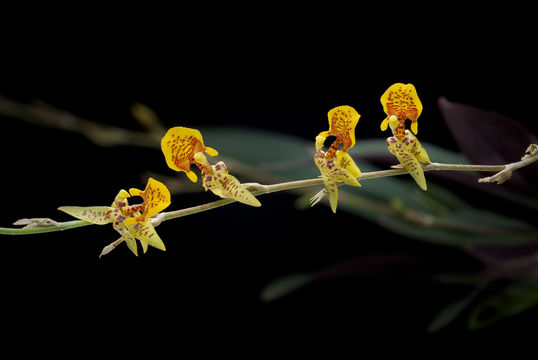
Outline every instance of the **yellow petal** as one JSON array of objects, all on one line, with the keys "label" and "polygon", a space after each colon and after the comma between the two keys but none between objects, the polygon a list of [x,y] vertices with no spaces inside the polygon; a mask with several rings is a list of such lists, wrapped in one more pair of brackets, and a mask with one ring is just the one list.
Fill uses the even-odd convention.
[{"label": "yellow petal", "polygon": [[126,217],[125,224],[126,226],[130,226],[137,223],[137,221],[135,217],[128,217],[127,219]]},{"label": "yellow petal", "polygon": [[137,256],[138,256],[137,247],[135,239],[130,235],[127,235],[123,237],[123,238],[129,249]]},{"label": "yellow petal", "polygon": [[210,147],[206,147],[205,150],[206,153],[211,156],[216,156],[218,155],[218,151]]},{"label": "yellow petal", "polygon": [[422,190],[427,190],[427,186],[426,181],[423,170],[421,165],[417,159],[414,153],[410,151],[411,145],[406,144],[399,140],[393,137],[387,139],[387,145],[390,152],[397,157],[397,158],[404,167],[410,174]]},{"label": "yellow petal", "polygon": [[197,176],[194,172],[189,170],[190,171],[186,172],[187,176],[189,179],[190,180],[195,183],[196,181],[197,183]]},{"label": "yellow petal", "polygon": [[342,151],[338,151],[337,154],[337,161],[340,167],[348,171],[352,175],[356,178],[361,176],[361,171],[352,158],[347,152]]},{"label": "yellow petal", "polygon": [[381,130],[384,131],[388,128],[389,121],[389,117],[386,117],[382,122],[380,126]]},{"label": "yellow petal", "polygon": [[135,188],[130,188],[129,191],[130,195],[133,196],[143,196],[140,194],[143,194],[143,191]]},{"label": "yellow petal", "polygon": [[[322,178],[325,185],[331,207],[334,213],[337,207],[338,199],[337,183],[341,181],[347,184],[355,186],[361,186],[356,177],[352,172],[360,176],[360,171],[350,156],[350,155],[343,151],[339,151],[336,158],[327,157],[323,151],[318,151],[314,157],[314,161],[321,173]],[[344,167],[350,168],[350,171]],[[340,157],[340,161],[336,160]]]},{"label": "yellow petal", "polygon": [[217,155],[218,153],[215,149],[208,147],[204,147],[203,140],[201,133],[197,130],[183,127],[175,127],[170,129],[169,129],[161,141],[161,149],[165,157],[168,166],[173,170],[186,172],[191,180],[194,181],[195,176],[189,175],[190,167],[193,162],[194,154],[206,151],[210,155]]},{"label": "yellow petal", "polygon": [[325,141],[327,138],[328,131],[324,131],[319,134],[318,135],[315,140],[316,147],[316,151],[317,151],[323,148]]},{"label": "yellow petal", "polygon": [[211,166],[211,173],[204,173],[203,178],[203,185],[206,190],[211,190],[214,194],[223,198],[231,198],[248,205],[258,207],[262,204],[233,176],[229,174],[225,164],[221,161],[215,165]]},{"label": "yellow petal", "polygon": [[113,224],[113,228],[120,234],[130,250],[137,256],[138,256],[137,248],[135,239],[130,233],[127,228],[125,224],[125,219],[124,217],[120,215],[115,218]]},{"label": "yellow petal", "polygon": [[[408,139],[410,146],[410,150],[415,156],[418,161],[422,163],[429,163],[430,161],[428,154],[419,141],[413,134],[408,131],[405,132],[406,136],[409,140]],[[405,142],[405,137],[404,140]]]},{"label": "yellow petal", "polygon": [[411,124],[411,128],[412,132],[416,135],[418,132],[418,123],[417,121],[413,121]]},{"label": "yellow petal", "polygon": [[98,207],[89,207],[67,206],[63,206],[58,208],[58,210],[62,211],[74,217],[91,223],[100,225],[105,224],[111,223],[114,219],[118,212],[118,210],[111,207],[102,206]]},{"label": "yellow petal", "polygon": [[328,179],[326,176],[322,175],[322,176],[327,193],[331,209],[334,213],[336,213],[338,201],[338,192],[336,183]]},{"label": "yellow petal", "polygon": [[[388,115],[394,115],[399,118],[403,116],[413,121],[412,128],[414,126],[416,131],[418,128],[417,120],[421,113],[423,108],[415,88],[414,85],[410,84],[395,83],[389,87],[381,97],[381,101],[384,111]],[[386,130],[386,125],[383,129],[385,119],[382,124],[382,130]]]},{"label": "yellow petal", "polygon": [[130,216],[127,220],[127,225],[131,225],[135,222],[145,222],[152,216],[160,212],[170,205],[171,201],[170,193],[164,184],[150,177],[144,191],[132,187],[129,191],[132,196],[141,196],[143,200],[142,212],[141,216],[134,218]]},{"label": "yellow petal", "polygon": [[130,196],[130,194],[125,190],[123,189],[118,192],[111,206],[118,209],[128,205],[128,200],[127,200]]},{"label": "yellow petal", "polygon": [[346,151],[355,145],[355,128],[359,120],[360,116],[356,110],[352,106],[343,105],[331,109],[328,113],[329,124],[330,128],[326,133],[327,136],[335,136],[337,140],[344,144],[343,151]]},{"label": "yellow petal", "polygon": [[139,240],[142,246],[145,254],[147,250],[148,245],[159,249],[165,251],[166,249],[164,244],[155,230],[151,223],[147,223],[143,224],[142,223],[138,223],[133,226],[129,227],[129,231],[135,238]]}]

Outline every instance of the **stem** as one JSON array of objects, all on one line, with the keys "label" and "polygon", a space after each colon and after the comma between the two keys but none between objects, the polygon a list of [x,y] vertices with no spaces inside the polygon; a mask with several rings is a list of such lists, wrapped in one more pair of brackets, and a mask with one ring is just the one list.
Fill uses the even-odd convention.
[{"label": "stem", "polygon": [[[503,173],[506,170],[510,172],[538,160],[538,151],[525,156],[521,161],[505,165],[473,165],[433,163],[423,164],[423,171],[483,171]],[[255,183],[244,184],[253,195],[259,195],[282,191],[314,186],[322,185],[324,181],[320,178],[315,178],[267,185]],[[92,224],[82,220],[76,220],[74,221],[60,222],[52,226],[39,226],[28,228],[0,228],[0,234],[13,235],[21,235],[50,232],[75,228]],[[156,226],[165,220],[169,220],[217,208],[235,202],[233,199],[222,199],[208,203],[192,207],[158,214],[156,218],[152,218],[154,225]],[[363,174],[358,180],[362,181],[372,179],[400,175],[409,173],[403,168],[393,168],[395,169],[368,172]],[[488,178],[480,179],[483,182],[496,177],[496,175]]]}]

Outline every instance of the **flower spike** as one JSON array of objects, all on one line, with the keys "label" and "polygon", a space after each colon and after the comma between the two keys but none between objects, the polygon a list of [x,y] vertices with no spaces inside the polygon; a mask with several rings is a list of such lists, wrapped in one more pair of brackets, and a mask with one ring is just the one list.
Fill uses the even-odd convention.
[{"label": "flower spike", "polygon": [[408,119],[412,120],[411,129],[414,134],[417,134],[418,130],[418,124],[417,120],[421,113],[423,108],[414,86],[415,85],[409,84],[395,83],[387,89],[380,99],[383,106],[384,112],[388,115],[381,124],[381,130],[384,131],[388,128],[390,118],[397,120],[398,124],[395,136],[400,139],[405,136],[405,120]]},{"label": "flower spike", "polygon": [[191,164],[195,163],[194,156],[197,153],[205,152],[211,156],[215,156],[218,155],[218,151],[210,147],[204,146],[202,135],[198,130],[184,127],[176,127],[169,129],[161,141],[161,148],[166,160],[168,166],[172,169],[178,171],[184,171],[192,182],[197,182],[197,175],[192,171],[190,169]]}]

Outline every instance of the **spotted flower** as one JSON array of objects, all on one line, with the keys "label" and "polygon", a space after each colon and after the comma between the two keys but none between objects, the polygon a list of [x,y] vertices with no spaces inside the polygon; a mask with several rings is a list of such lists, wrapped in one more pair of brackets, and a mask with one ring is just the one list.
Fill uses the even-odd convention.
[{"label": "spotted flower", "polygon": [[[316,153],[314,157],[314,162],[319,169],[328,195],[331,208],[333,212],[336,212],[338,200],[338,194],[337,187],[339,183],[343,183],[355,186],[361,186],[357,179],[361,175],[361,171],[347,152],[355,143],[355,128],[359,120],[360,116],[355,109],[349,106],[339,106],[329,111],[328,115],[329,123],[329,130],[321,132],[316,138]],[[323,151],[323,147],[326,140],[330,136],[336,137],[327,151]],[[344,148],[338,150],[342,144]]]},{"label": "spotted flower", "polygon": [[[121,236],[121,238],[103,250],[103,255],[122,242],[126,243],[128,247],[134,254],[138,256],[136,238],[140,243],[145,254],[149,245],[165,251],[165,246],[155,230],[153,225],[148,220],[154,215],[160,212],[170,205],[170,193],[164,184],[150,177],[144,191],[132,188],[128,192],[122,189],[115,198],[111,206],[93,206],[89,207],[69,206],[60,207],[59,210],[67,213],[76,218],[95,224],[102,225],[112,223],[113,227]],[[128,200],[132,196],[138,196],[142,197],[143,202],[139,204],[129,205]]]},{"label": "spotted flower", "polygon": [[400,139],[405,136],[405,119],[411,119],[411,131],[416,135],[418,132],[418,124],[417,120],[421,113],[423,108],[414,86],[415,85],[409,84],[395,83],[387,89],[380,99],[383,106],[384,112],[388,115],[381,124],[381,130],[385,131],[389,124],[390,119],[396,120],[397,124],[395,136]]},{"label": "spotted flower", "polygon": [[[418,126],[417,119],[422,111],[422,106],[414,87],[411,83],[406,85],[398,83],[391,86],[383,95],[381,99],[385,113],[389,116],[381,123],[381,129],[386,130],[389,126],[393,134],[392,137],[387,138],[386,143],[390,152],[395,155],[404,168],[409,172],[421,189],[426,190],[427,186],[421,163],[429,163],[430,160],[427,153],[413,133],[416,134],[418,130]],[[405,129],[405,119],[409,119],[412,121],[411,126],[412,133]]]},{"label": "spotted flower", "polygon": [[259,207],[261,204],[235,177],[229,174],[226,165],[222,161],[214,165],[210,164],[204,154],[204,152],[212,156],[219,155],[215,149],[204,146],[202,135],[198,130],[182,127],[174,127],[169,130],[162,139],[161,146],[163,153],[170,168],[177,171],[184,171],[192,182],[197,182],[197,175],[190,169],[191,165],[195,165],[200,169],[204,188],[211,191],[216,195],[222,198],[231,198],[248,205]]},{"label": "spotted flower", "polygon": [[182,171],[186,173],[189,179],[193,182],[197,182],[197,175],[190,169],[192,163],[198,165],[194,160],[194,155],[198,153],[205,152],[211,156],[215,156],[219,153],[213,148],[204,146],[202,135],[198,130],[184,127],[175,127],[170,129],[169,129],[161,141],[161,148],[166,160],[168,166],[172,169],[178,171]]}]

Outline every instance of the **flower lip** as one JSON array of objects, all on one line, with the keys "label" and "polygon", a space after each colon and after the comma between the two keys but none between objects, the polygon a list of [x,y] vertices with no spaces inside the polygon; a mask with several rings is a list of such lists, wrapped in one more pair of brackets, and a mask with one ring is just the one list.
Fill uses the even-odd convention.
[{"label": "flower lip", "polygon": [[160,212],[169,206],[171,202],[171,197],[169,191],[164,184],[150,177],[144,191],[132,187],[129,191],[131,196],[138,196],[142,197],[143,201],[141,204],[133,205],[131,210],[140,211],[140,216],[134,217],[130,217],[126,220],[126,224],[129,225],[139,222],[145,223],[150,218],[154,215]]},{"label": "flower lip", "polygon": [[[343,151],[346,151],[355,145],[355,128],[360,118],[360,114],[351,106],[343,105],[332,109],[328,112],[329,130],[320,133],[318,137],[326,138],[329,136],[335,136],[336,138],[335,143],[337,143],[336,150],[340,144],[344,143]],[[318,140],[316,137],[316,144],[318,144]]]},{"label": "flower lip", "polygon": [[401,128],[406,119],[412,120],[411,129],[415,135],[418,131],[418,127],[417,118],[421,115],[423,107],[413,84],[395,83],[389,87],[381,97],[381,101],[384,111],[388,115],[381,125],[381,129],[386,130],[388,125],[389,117],[393,115],[397,117],[398,121],[402,123]]},{"label": "flower lip", "polygon": [[209,156],[214,156],[218,155],[218,151],[210,147],[204,146],[202,135],[198,130],[184,127],[174,127],[169,129],[161,141],[161,148],[165,157],[168,166],[173,170],[185,172],[191,181],[196,182],[197,180],[197,175],[190,170],[191,164],[196,163],[194,156],[197,153],[206,152]]}]

